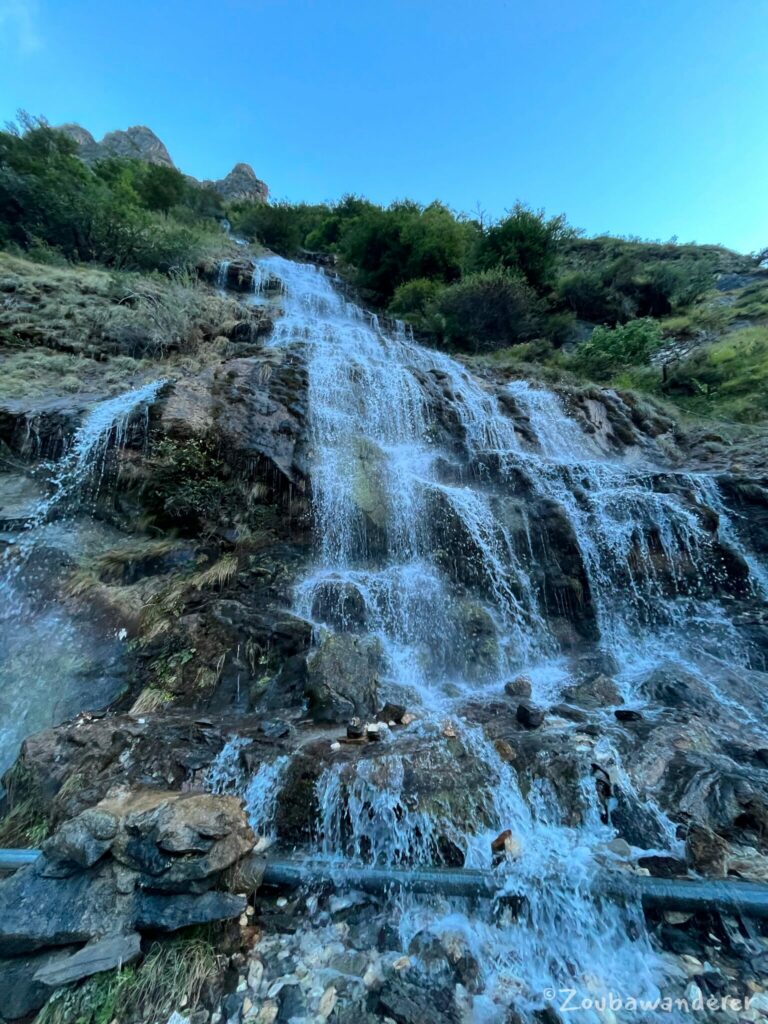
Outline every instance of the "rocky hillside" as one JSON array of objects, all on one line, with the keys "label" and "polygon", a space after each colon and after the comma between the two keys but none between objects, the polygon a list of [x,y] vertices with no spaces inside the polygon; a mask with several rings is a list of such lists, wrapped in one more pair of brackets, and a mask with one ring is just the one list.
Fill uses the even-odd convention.
[{"label": "rocky hillside", "polygon": [[[151,129],[145,126],[132,126],[127,129],[108,132],[98,143],[86,129],[76,124],[71,123],[58,126],[58,130],[70,138],[77,144],[79,157],[90,165],[106,159],[137,159],[152,164],[174,168],[176,166],[164,144]],[[231,201],[239,200],[267,202],[269,193],[268,186],[257,177],[252,167],[245,163],[237,163],[223,179],[203,181],[202,185],[212,187],[224,200]]]},{"label": "rocky hillside", "polygon": [[[0,393],[0,500],[6,558],[24,557],[27,575],[5,579],[25,605],[21,637],[10,630],[2,696],[25,725],[20,755],[5,776],[2,846],[44,848],[43,859],[0,886],[0,994],[7,1017],[26,1021],[47,1003],[39,1022],[97,1021],[122,984],[116,1020],[148,1023],[177,1011],[195,1021],[458,1022],[465,1002],[485,987],[488,955],[466,935],[425,926],[404,938],[392,924],[390,899],[351,893],[263,889],[246,901],[238,864],[254,885],[252,853],[273,843],[283,852],[336,843],[365,861],[372,846],[459,869],[467,861],[467,834],[496,862],[515,865],[523,849],[539,848],[507,805],[500,821],[487,791],[489,777],[502,795],[518,782],[557,801],[559,828],[588,830],[598,821],[597,859],[628,875],[768,878],[768,778],[763,747],[738,731],[760,709],[754,695],[768,648],[764,611],[750,584],[751,559],[768,555],[763,435],[734,438],[677,423],[666,409],[633,395],[592,385],[557,384],[551,408],[592,453],[574,480],[562,463],[537,461],[547,445],[564,445],[561,419],[547,436],[536,392],[503,367],[480,366],[477,379],[414,346],[408,357],[428,412],[428,445],[440,454],[430,495],[428,552],[449,588],[412,619],[424,673],[458,673],[465,681],[436,715],[410,690],[393,702],[385,648],[370,623],[377,610],[360,567],[315,582],[305,611],[295,598],[314,579],[320,446],[327,443],[310,417],[319,368],[302,321],[291,327],[284,282],[242,250],[195,284],[121,279],[94,269],[52,268],[5,256],[0,268],[4,393]],[[644,674],[632,700],[622,664],[599,643],[611,590],[600,591],[569,503],[605,486],[606,511],[616,501],[636,540],[615,564],[617,588],[663,606],[681,597],[728,607],[730,643],[747,652],[745,662],[727,669],[709,660],[707,675],[665,659]],[[729,936],[706,912],[648,916],[649,938],[682,976],[740,995],[765,982],[756,940]],[[156,403],[109,430],[101,458],[31,549],[16,547],[51,485],[46,460],[59,457],[98,403],[148,381],[163,381]],[[474,485],[488,498],[510,551],[530,551],[530,587],[539,595],[539,625],[561,653],[556,684],[520,671],[490,688],[512,626],[499,627],[504,607],[526,608],[523,580],[493,567],[508,556],[489,541],[481,504],[465,504]],[[359,433],[349,443],[361,564],[382,565],[396,492],[388,492],[383,450]],[[328,383],[378,372],[372,363],[355,367],[352,348]],[[511,471],[500,448],[508,425],[522,448]],[[732,686],[742,710],[718,703],[718,686]],[[57,680],[57,706],[50,708],[40,678]],[[407,575],[383,595],[390,608],[408,585]],[[33,692],[45,714],[25,717]],[[491,443],[470,447],[483,422]],[[373,336],[356,334],[358,361]],[[64,644],[51,644],[51,614]]]}]

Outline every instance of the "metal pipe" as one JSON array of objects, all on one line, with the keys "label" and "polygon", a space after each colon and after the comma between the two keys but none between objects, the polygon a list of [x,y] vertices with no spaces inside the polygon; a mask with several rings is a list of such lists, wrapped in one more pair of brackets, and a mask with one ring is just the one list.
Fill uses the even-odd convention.
[{"label": "metal pipe", "polygon": [[[419,894],[438,894],[450,897],[491,899],[499,895],[499,878],[491,872],[480,869],[457,869],[422,867],[410,869],[356,866],[322,859],[250,856],[243,859],[236,867],[229,884],[238,889],[257,889],[262,885],[291,888],[306,884],[325,884],[336,888],[349,887],[377,895],[400,889]],[[768,885],[738,879],[710,879],[662,878],[612,872],[603,877],[597,887],[598,894],[617,901],[639,897],[645,909],[679,910],[692,913],[705,911],[735,914],[756,918],[768,918]],[[40,855],[40,850],[0,849],[0,871],[12,871],[35,862]],[[511,893],[510,899],[525,897]]]},{"label": "metal pipe", "polygon": [[9,849],[5,848],[0,850],[0,872],[12,872],[29,864],[34,863],[41,854],[41,851],[36,849]]}]

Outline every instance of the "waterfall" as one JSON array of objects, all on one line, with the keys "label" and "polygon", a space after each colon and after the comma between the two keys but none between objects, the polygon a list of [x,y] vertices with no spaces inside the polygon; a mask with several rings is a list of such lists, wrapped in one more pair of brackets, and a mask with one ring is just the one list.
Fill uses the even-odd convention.
[{"label": "waterfall", "polygon": [[[464,668],[456,640],[462,603],[469,591],[495,624],[500,649],[488,680],[553,659],[558,647],[546,621],[529,528],[511,533],[506,521],[514,513],[521,517],[520,487],[556,508],[573,533],[603,648],[625,665],[637,661],[637,633],[642,629],[659,660],[677,645],[699,643],[710,649],[735,641],[721,602],[701,596],[724,576],[714,547],[721,542],[748,566],[752,588],[766,585],[764,572],[740,542],[710,476],[676,472],[653,464],[647,456],[607,458],[553,392],[518,381],[506,391],[525,416],[532,445],[498,401],[449,356],[414,345],[402,331],[382,332],[363,310],[346,301],[319,269],[272,256],[259,262],[256,283],[279,279],[284,316],[276,322],[271,344],[305,349],[309,375],[309,422],[312,488],[319,555],[313,572],[299,587],[298,611],[310,618],[314,596],[324,587],[350,584],[362,598],[369,621],[397,666],[397,685],[413,686],[434,701],[449,675],[453,686]],[[431,595],[427,642],[413,633],[413,609],[419,593]],[[440,419],[448,414],[456,426],[451,447],[440,436]],[[721,525],[713,535],[699,510],[715,510]],[[429,636],[441,638],[444,656],[436,661],[429,653]],[[437,672],[424,682],[424,661],[436,664]]]},{"label": "waterfall", "polygon": [[[56,601],[39,592],[40,567],[36,563],[38,555],[47,561],[42,577],[50,590],[58,585],[55,551],[68,527],[64,518],[95,499],[103,486],[109,450],[124,446],[129,426],[141,414],[145,415],[165,382],[159,379],[96,405],[86,416],[61,459],[50,468],[49,493],[35,506],[23,529],[0,558],[0,769],[13,762],[20,741],[31,733],[58,722],[84,709],[102,706],[112,698],[121,684],[116,663],[120,646],[116,638],[100,634],[96,623],[79,622]],[[93,672],[101,674],[100,686],[94,687]],[[54,553],[45,550],[48,541]]]},{"label": "waterfall", "polygon": [[231,264],[231,260],[221,260],[217,265],[216,288],[220,294],[225,294],[227,287],[229,268]]},{"label": "waterfall", "polygon": [[209,767],[205,781],[206,788],[212,793],[237,796],[242,799],[250,826],[258,836],[268,840],[274,838],[273,821],[282,778],[289,761],[288,756],[277,756],[271,761],[262,762],[254,773],[250,774],[241,762],[241,752],[246,743],[241,737],[234,736],[229,739]]},{"label": "waterfall", "polygon": [[[534,772],[526,786],[466,711],[467,698],[496,694],[510,673],[526,670],[537,693],[554,702],[569,674],[568,653],[551,621],[573,611],[547,590],[560,562],[547,559],[548,532],[555,526],[583,583],[582,606],[594,615],[594,632],[580,638],[613,658],[622,699],[643,702],[638,683],[656,666],[671,661],[702,678],[724,707],[737,702],[718,688],[719,670],[747,658],[720,590],[725,580],[724,551],[744,566],[744,589],[756,595],[765,582],[764,571],[742,542],[712,477],[669,469],[652,446],[626,457],[606,453],[553,391],[517,381],[494,394],[446,354],[421,348],[398,326],[388,329],[345,298],[319,269],[271,256],[259,261],[253,278],[256,294],[282,308],[269,343],[299,353],[308,370],[308,450],[316,541],[314,564],[296,586],[294,612],[314,622],[319,644],[328,630],[360,632],[377,637],[386,656],[384,693],[416,710],[421,722],[353,758],[339,757],[321,770],[315,792],[318,810],[316,852],[342,869],[345,862],[399,865],[455,862],[491,868],[491,841],[508,829],[511,847],[497,865],[500,894],[526,896],[522,911],[400,896],[391,903],[405,949],[417,931],[462,933],[481,966],[484,988],[473,1000],[472,1021],[501,1021],[511,999],[529,1012],[546,1003],[548,990],[573,989],[582,997],[613,991],[653,1000],[668,981],[664,959],[652,949],[639,905],[616,906],[595,893],[593,880],[613,856],[608,845],[616,834],[599,799],[592,771],[606,762],[625,800],[642,811],[647,852],[680,853],[675,826],[649,796],[637,792],[611,741],[581,736],[575,780],[580,807],[567,811],[553,783]],[[274,773],[267,767],[257,786],[261,799]],[[601,1015],[586,1011],[573,1019],[597,1022]]]}]

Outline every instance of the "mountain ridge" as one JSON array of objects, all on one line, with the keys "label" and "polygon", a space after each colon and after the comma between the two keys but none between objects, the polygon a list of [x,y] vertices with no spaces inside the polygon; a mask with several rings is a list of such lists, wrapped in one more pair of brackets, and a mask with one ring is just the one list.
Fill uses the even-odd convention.
[{"label": "mountain ridge", "polygon": [[[92,133],[79,124],[72,122],[57,126],[57,130],[65,134],[77,144],[79,156],[88,166],[105,159],[136,159],[160,166],[177,168],[165,144],[150,128],[144,125],[137,125],[108,132],[98,142]],[[201,181],[187,174],[189,180],[203,187],[210,187],[227,200],[255,200],[266,202],[269,194],[268,185],[258,178],[250,164],[238,161],[227,175],[220,179]]]}]

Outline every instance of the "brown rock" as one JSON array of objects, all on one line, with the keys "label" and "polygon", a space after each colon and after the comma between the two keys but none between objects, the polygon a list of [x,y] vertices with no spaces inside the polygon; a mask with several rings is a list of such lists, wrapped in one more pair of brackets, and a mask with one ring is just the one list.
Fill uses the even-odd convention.
[{"label": "brown rock", "polygon": [[699,824],[693,824],[689,828],[685,843],[686,862],[690,868],[701,874],[713,877],[726,877],[728,864],[728,845],[724,839],[706,826]]},{"label": "brown rock", "polygon": [[506,683],[504,689],[507,695],[514,698],[530,698],[532,691],[532,683],[529,677],[525,675],[519,675],[512,680]]},{"label": "brown rock", "polygon": [[500,758],[507,763],[512,763],[517,760],[517,754],[510,744],[506,740],[498,739],[494,743],[494,747]]}]

